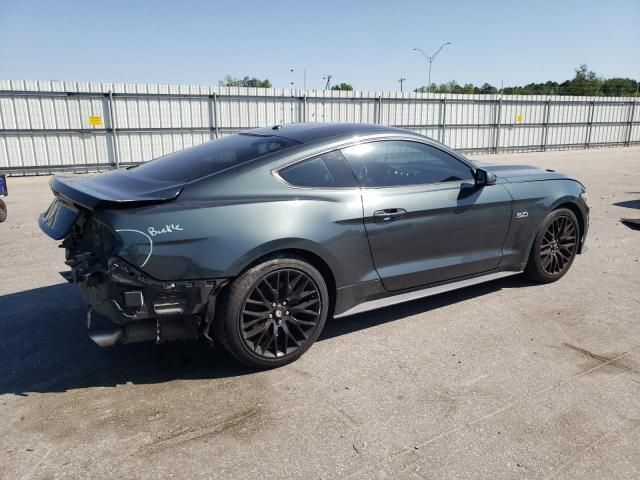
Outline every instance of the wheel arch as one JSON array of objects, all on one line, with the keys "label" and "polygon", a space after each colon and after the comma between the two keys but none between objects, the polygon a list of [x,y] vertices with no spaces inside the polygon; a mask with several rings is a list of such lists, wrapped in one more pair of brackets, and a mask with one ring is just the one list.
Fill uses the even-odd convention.
[{"label": "wheel arch", "polygon": [[[584,214],[571,196],[565,196],[551,205],[545,213],[541,223],[533,230],[532,234],[527,243],[526,254],[524,258],[524,263],[522,264],[523,268],[531,254],[534,242],[546,217],[554,211],[564,208],[568,209],[574,213],[578,221],[578,225],[580,232],[580,239],[584,233],[585,223],[585,219]],[[582,243],[580,243],[578,253],[581,253]]]},{"label": "wheel arch", "polygon": [[322,254],[319,247],[313,244],[309,245],[306,241],[301,244],[278,244],[274,245],[269,248],[263,248],[256,252],[244,261],[234,278],[238,277],[248,270],[259,264],[275,257],[297,257],[307,262],[319,271],[325,281],[330,298],[329,315],[332,315],[336,302],[336,298],[338,285],[335,270],[335,264],[332,269],[332,262],[326,256]]},{"label": "wheel arch", "polygon": [[582,253],[583,244],[588,227],[588,209],[585,211],[581,204],[581,200],[575,196],[564,196],[555,202],[549,212],[555,211],[562,208],[565,208],[573,212],[578,221],[579,235],[579,243],[577,252],[578,254]]}]

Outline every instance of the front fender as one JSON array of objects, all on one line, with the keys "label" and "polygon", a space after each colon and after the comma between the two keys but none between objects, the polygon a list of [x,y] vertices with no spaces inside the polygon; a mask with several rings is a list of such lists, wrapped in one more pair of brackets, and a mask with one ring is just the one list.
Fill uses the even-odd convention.
[{"label": "front fender", "polygon": [[578,182],[570,179],[556,179],[552,180],[503,184],[513,196],[513,208],[514,216],[503,249],[503,259],[500,265],[503,268],[523,269],[526,264],[535,237],[542,223],[548,214],[560,206],[568,203],[576,206],[586,220],[584,225],[588,225],[588,208],[579,195],[585,190]]}]

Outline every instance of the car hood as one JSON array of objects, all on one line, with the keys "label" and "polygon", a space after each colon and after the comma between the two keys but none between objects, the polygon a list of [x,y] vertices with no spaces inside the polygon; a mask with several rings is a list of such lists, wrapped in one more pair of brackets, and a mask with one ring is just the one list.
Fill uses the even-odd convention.
[{"label": "car hood", "polygon": [[500,179],[510,182],[525,182],[546,180],[559,179],[570,179],[566,174],[549,169],[544,170],[534,166],[522,165],[495,164],[479,162],[474,162],[477,166],[486,170],[494,174]]},{"label": "car hood", "polygon": [[74,203],[92,210],[98,208],[106,207],[113,208],[164,202],[173,200],[178,196],[184,186],[183,182],[159,180],[148,177],[137,175],[130,170],[123,169],[93,176],[66,177],[54,176],[50,183],[51,188],[55,194],[64,197]]}]

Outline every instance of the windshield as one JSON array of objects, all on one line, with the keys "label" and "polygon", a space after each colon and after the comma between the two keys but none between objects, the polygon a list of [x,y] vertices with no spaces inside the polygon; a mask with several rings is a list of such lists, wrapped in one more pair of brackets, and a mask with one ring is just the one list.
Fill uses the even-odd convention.
[{"label": "windshield", "polygon": [[160,180],[187,182],[242,164],[254,159],[298,145],[300,143],[293,140],[276,136],[267,136],[251,134],[235,134],[186,149],[175,152],[135,167],[131,173],[136,175],[140,174]]}]

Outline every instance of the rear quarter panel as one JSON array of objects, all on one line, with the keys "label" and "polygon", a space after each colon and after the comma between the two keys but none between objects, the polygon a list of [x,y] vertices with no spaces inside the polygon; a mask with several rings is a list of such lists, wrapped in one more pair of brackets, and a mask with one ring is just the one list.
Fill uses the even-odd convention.
[{"label": "rear quarter panel", "polygon": [[235,277],[258,258],[281,250],[296,249],[311,253],[321,258],[333,272],[337,287],[377,279],[364,227],[360,192],[358,188],[329,190],[293,188],[284,185],[271,174],[269,168],[249,169],[235,169],[232,175],[215,176],[187,186],[177,201],[166,204],[132,210],[106,211],[101,214],[104,221],[117,231],[122,240],[119,256],[139,267],[152,277],[163,280]]}]

